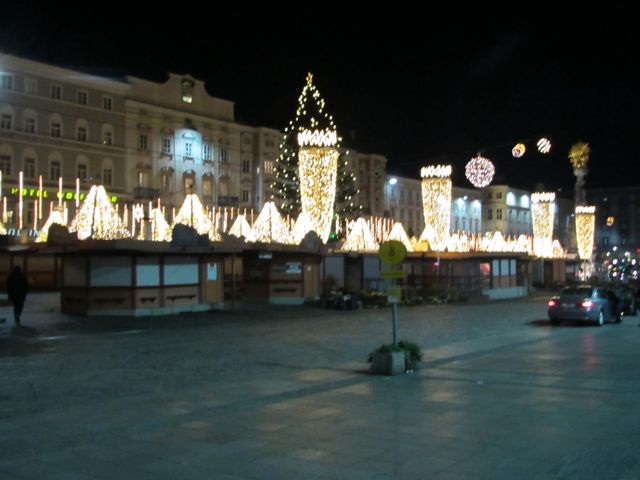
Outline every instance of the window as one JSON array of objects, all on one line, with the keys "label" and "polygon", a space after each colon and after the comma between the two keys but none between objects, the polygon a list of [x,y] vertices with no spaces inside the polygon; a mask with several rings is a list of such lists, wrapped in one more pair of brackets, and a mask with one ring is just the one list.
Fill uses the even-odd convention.
[{"label": "window", "polygon": [[148,186],[149,178],[149,172],[145,171],[139,171],[138,174],[138,186],[142,187],[146,187]]},{"label": "window", "polygon": [[492,199],[492,192],[487,192],[486,197],[488,199]]},{"label": "window", "polygon": [[192,81],[188,80],[183,80],[182,83],[182,101],[185,103],[192,103],[193,97],[192,98],[193,91],[193,87],[194,85]]},{"label": "window", "polygon": [[167,192],[171,192],[172,190],[172,177],[173,179],[172,172],[169,170],[164,170],[162,173],[162,187],[163,191]]},{"label": "window", "polygon": [[501,220],[502,218],[502,209],[496,209],[496,218],[497,220]]},{"label": "window", "polygon": [[171,154],[172,150],[172,143],[171,138],[165,137],[164,139],[163,137],[162,149],[163,153],[167,154]]},{"label": "window", "polygon": [[12,115],[8,113],[2,113],[0,116],[0,129],[7,130],[11,130],[12,128]]},{"label": "window", "polygon": [[87,105],[88,103],[88,92],[86,91],[81,90],[77,91],[77,103],[81,105]]},{"label": "window", "polygon": [[10,176],[12,171],[12,160],[11,156],[6,154],[2,154],[1,156],[0,154],[0,171],[2,171],[3,175]]},{"label": "window", "polygon": [[61,136],[61,130],[62,128],[60,123],[56,122],[52,122],[51,124],[50,131],[50,135],[53,137],[60,138]]},{"label": "window", "polygon": [[493,212],[491,208],[490,207],[487,211],[487,220],[492,220],[492,214]]},{"label": "window", "polygon": [[185,142],[184,145],[184,155],[187,157],[192,157],[192,154],[193,146],[191,142]]},{"label": "window", "polygon": [[30,117],[26,117],[24,121],[24,131],[27,133],[35,134],[36,132],[36,122],[35,118]]},{"label": "window", "polygon": [[502,192],[497,192],[496,195],[496,199],[501,199],[502,197]]},{"label": "window", "polygon": [[147,134],[141,134],[143,133],[139,134],[138,146],[139,150],[146,151],[148,150],[148,138]]},{"label": "window", "polygon": [[274,141],[271,139],[266,139],[265,142],[265,146],[268,148],[270,148],[274,147]]},{"label": "window", "polygon": [[183,181],[184,183],[184,191],[189,194],[192,193],[195,188],[195,184],[194,179],[192,174],[186,174]]},{"label": "window", "polygon": [[76,136],[76,140],[84,142],[88,141],[87,140],[87,131],[86,127],[78,127],[77,130]]},{"label": "window", "polygon": [[62,87],[59,85],[51,85],[50,88],[50,98],[58,100],[61,100],[62,96]]},{"label": "window", "polygon": [[202,182],[203,192],[203,196],[211,197],[212,193],[212,181],[210,177],[204,177]]},{"label": "window", "polygon": [[111,131],[107,130],[105,130],[103,134],[103,138],[102,141],[103,145],[112,145],[113,143],[113,135]]},{"label": "window", "polygon": [[12,75],[8,74],[1,74],[0,79],[1,77],[0,83],[2,88],[5,89],[12,90],[14,86],[14,78]]},{"label": "window", "polygon": [[249,191],[247,190],[242,190],[242,202],[246,202],[245,203],[249,201]]},{"label": "window", "polygon": [[113,101],[112,97],[108,96],[103,96],[102,99],[102,105],[103,109],[111,111],[113,108]]},{"label": "window", "polygon": [[61,173],[61,162],[59,161],[51,161],[50,164],[50,172],[49,179],[55,181],[56,181],[62,176]]},{"label": "window", "polygon": [[83,164],[78,164],[77,167],[77,178],[82,182],[86,182],[87,180],[87,171],[88,173],[87,165]]},{"label": "window", "polygon": [[205,143],[203,145],[203,160],[211,160],[211,147],[209,144]]},{"label": "window", "polygon": [[265,174],[268,176],[272,175],[274,169],[272,160],[266,160],[264,163]]},{"label": "window", "polygon": [[25,178],[32,179],[36,178],[36,163],[35,158],[25,158],[24,161],[24,174]]},{"label": "window", "polygon": [[250,173],[250,160],[246,159],[244,159],[242,165],[242,173]]},{"label": "window", "polygon": [[25,78],[24,85],[24,89],[25,93],[30,94],[37,94],[37,80],[32,78]]},{"label": "window", "polygon": [[228,163],[227,150],[226,146],[221,146],[219,150],[219,162],[222,164],[226,164]]},{"label": "window", "polygon": [[104,186],[111,186],[113,181],[113,172],[112,168],[103,168],[102,175],[102,182]]}]

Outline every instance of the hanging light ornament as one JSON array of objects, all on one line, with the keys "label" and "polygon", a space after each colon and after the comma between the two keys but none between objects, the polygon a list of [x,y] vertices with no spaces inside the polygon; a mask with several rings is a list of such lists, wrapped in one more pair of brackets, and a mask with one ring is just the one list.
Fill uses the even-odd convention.
[{"label": "hanging light ornament", "polygon": [[513,147],[512,152],[512,156],[516,158],[520,158],[521,157],[525,154],[526,150],[526,146],[522,143],[518,143]]},{"label": "hanging light ornament", "polygon": [[491,161],[481,156],[478,156],[471,159],[465,166],[465,177],[475,186],[479,188],[488,186],[491,182],[495,173],[495,167]]},{"label": "hanging light ornament", "polygon": [[551,147],[551,143],[548,139],[543,137],[537,143],[537,147],[540,153],[546,154],[550,152]]}]

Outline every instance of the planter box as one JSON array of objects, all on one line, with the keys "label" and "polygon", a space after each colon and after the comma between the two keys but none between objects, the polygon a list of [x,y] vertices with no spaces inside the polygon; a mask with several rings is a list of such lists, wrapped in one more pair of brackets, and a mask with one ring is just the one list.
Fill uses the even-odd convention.
[{"label": "planter box", "polygon": [[382,375],[397,375],[405,372],[405,354],[404,350],[399,352],[376,353],[373,355],[370,369],[372,373]]}]

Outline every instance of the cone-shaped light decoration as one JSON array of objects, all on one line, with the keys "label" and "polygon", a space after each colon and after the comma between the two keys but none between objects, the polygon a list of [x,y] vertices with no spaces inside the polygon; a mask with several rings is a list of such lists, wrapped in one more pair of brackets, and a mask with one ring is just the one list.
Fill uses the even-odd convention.
[{"label": "cone-shaped light decoration", "polygon": [[265,202],[263,208],[255,222],[251,232],[251,238],[257,242],[272,242],[286,244],[291,243],[289,229],[273,202]]},{"label": "cone-shaped light decoration", "polygon": [[314,227],[310,217],[307,213],[303,211],[299,215],[293,228],[291,232],[292,241],[296,244],[300,243],[308,232],[314,230]]},{"label": "cone-shaped light decoration", "polygon": [[153,241],[170,241],[172,233],[171,228],[165,218],[162,212],[159,208],[153,208],[151,216],[152,228],[152,232],[151,236]]},{"label": "cone-shaped light decoration", "polygon": [[228,233],[233,236],[239,237],[243,237],[250,241],[251,241],[250,235],[251,231],[251,227],[247,221],[245,214],[239,214],[236,218],[231,227]]},{"label": "cone-shaped light decoration", "polygon": [[576,206],[575,210],[576,236],[579,256],[583,260],[589,260],[591,257],[593,252],[595,228],[595,206]]},{"label": "cone-shaped light decoration", "polygon": [[400,241],[404,245],[408,252],[413,252],[414,250],[413,246],[406,233],[401,223],[399,222],[395,222],[391,230],[387,236],[386,240],[395,240]]},{"label": "cone-shaped light decoration", "polygon": [[48,231],[51,225],[55,223],[64,226],[65,224],[63,214],[60,209],[56,207],[52,210],[50,215],[44,225],[41,229],[36,239],[36,242],[46,242],[48,238]]},{"label": "cone-shaped light decoration", "polygon": [[549,192],[536,192],[531,195],[531,215],[533,226],[534,241],[533,246],[534,254],[539,257],[545,257],[549,258],[553,256],[552,251],[554,214],[555,204],[555,193]]},{"label": "cone-shaped light decoration", "polygon": [[[299,148],[298,156],[299,168],[301,210],[308,215],[314,230],[323,242],[326,242],[330,234],[333,211],[335,202],[337,173],[339,154],[336,147],[338,139],[336,130],[330,117],[320,120],[327,120],[325,125],[321,125],[318,120],[312,117],[306,129],[301,130],[297,137]],[[308,86],[313,87],[312,77],[309,73],[307,80]],[[315,89],[314,96],[321,100],[319,93]]]},{"label": "cone-shaped light decoration", "polygon": [[211,219],[207,216],[197,194],[187,194],[183,203],[177,215],[175,216],[173,226],[177,224],[182,224],[193,227],[200,235],[206,234],[213,241],[219,241],[221,237]]},{"label": "cone-shaped light decoration", "polygon": [[77,232],[77,237],[82,240],[90,238],[97,239],[112,239],[127,238],[131,236],[130,232],[126,229],[122,221],[111,203],[104,187],[100,185],[93,185],[86,197],[78,212],[69,227],[69,232]]},{"label": "cone-shaped light decoration", "polygon": [[445,166],[440,165],[421,168],[422,186],[423,210],[425,221],[425,229],[421,237],[425,238],[429,243],[432,249],[436,251],[443,251],[446,247],[449,235],[451,208],[451,197],[452,185],[450,177],[451,173],[451,166]]},{"label": "cone-shaped light decoration", "polygon": [[345,242],[341,249],[344,251],[367,252],[375,252],[379,249],[379,245],[376,241],[367,224],[363,218],[358,218],[356,221],[351,223]]}]

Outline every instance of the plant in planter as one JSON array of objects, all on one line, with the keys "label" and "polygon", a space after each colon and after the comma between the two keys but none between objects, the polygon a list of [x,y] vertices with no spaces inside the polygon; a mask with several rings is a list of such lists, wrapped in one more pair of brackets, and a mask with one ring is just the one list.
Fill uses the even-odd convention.
[{"label": "plant in planter", "polygon": [[419,345],[405,340],[401,340],[396,344],[384,344],[369,354],[368,360],[371,364],[371,371],[376,374],[391,375],[402,373],[409,370],[414,370],[419,362],[423,360],[423,354]]}]

